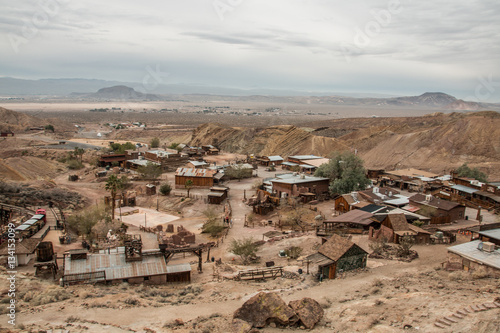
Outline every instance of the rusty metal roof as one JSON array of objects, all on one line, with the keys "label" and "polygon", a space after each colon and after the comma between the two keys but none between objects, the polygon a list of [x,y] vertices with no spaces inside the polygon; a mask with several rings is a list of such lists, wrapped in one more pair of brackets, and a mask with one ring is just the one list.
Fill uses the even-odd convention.
[{"label": "rusty metal roof", "polygon": [[178,168],[176,171],[176,176],[193,177],[205,177],[212,178],[217,172],[217,170],[204,169],[184,168]]},{"label": "rusty metal roof", "polygon": [[111,253],[109,254],[94,254],[88,255],[86,259],[71,260],[69,256],[65,256],[65,266],[64,275],[70,274],[87,273],[101,271],[105,271],[106,275],[106,280],[113,280],[147,276],[161,275],[167,273],[167,266],[163,256],[143,256],[142,261],[125,262],[125,253]]}]

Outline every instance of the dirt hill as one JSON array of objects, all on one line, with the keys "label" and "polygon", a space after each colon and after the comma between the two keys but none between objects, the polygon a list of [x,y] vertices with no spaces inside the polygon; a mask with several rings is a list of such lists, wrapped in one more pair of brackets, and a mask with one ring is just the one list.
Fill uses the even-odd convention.
[{"label": "dirt hill", "polygon": [[53,125],[56,133],[66,132],[70,132],[74,131],[74,127],[71,125],[59,119],[48,118],[46,119],[32,116],[19,112],[0,107],[0,131],[12,131],[16,133],[25,131],[27,128],[42,127],[49,124]]},{"label": "dirt hill", "polygon": [[422,117],[380,118],[354,118],[334,120],[317,124],[304,124],[317,130],[306,130],[291,126],[276,126],[259,129],[238,128],[215,124],[205,124],[198,127],[193,134],[192,145],[214,144],[226,151],[245,154],[272,155],[276,154],[284,157],[295,154],[312,154],[328,156],[335,150],[357,150],[368,168],[395,169],[409,167],[431,170],[437,173],[448,172],[464,163],[476,167],[490,175],[491,180],[500,178],[500,141],[493,138],[500,138],[500,112],[476,112],[470,113],[434,114]]}]

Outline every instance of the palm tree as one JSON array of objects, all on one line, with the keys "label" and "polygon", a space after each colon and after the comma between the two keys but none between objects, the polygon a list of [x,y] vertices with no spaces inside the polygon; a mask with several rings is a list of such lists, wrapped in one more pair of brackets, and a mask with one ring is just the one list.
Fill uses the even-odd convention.
[{"label": "palm tree", "polygon": [[117,193],[124,185],[123,179],[119,178],[115,175],[110,175],[105,185],[105,189],[110,192],[111,197],[112,201],[112,220],[114,220],[115,206],[115,202]]}]

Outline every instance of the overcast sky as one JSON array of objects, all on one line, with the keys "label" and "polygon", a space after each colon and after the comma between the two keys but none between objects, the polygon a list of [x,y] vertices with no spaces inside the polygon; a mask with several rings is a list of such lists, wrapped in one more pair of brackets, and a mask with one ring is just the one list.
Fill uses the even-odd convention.
[{"label": "overcast sky", "polygon": [[157,72],[157,79],[165,84],[176,83],[211,85],[224,87],[290,89],[309,91],[382,93],[396,95],[418,95],[427,91],[442,91],[458,97],[487,102],[500,102],[500,2],[496,0],[421,1],[403,0],[378,1],[284,0],[167,0],[117,1],[24,0],[20,1],[0,0],[0,76],[34,79],[43,78],[88,78],[140,82],[151,79],[151,72]]}]

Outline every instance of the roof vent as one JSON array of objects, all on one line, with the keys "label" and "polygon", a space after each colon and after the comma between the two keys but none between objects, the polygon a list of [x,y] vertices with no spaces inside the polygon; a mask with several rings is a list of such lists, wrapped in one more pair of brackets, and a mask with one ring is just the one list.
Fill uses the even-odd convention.
[{"label": "roof vent", "polygon": [[483,242],[479,244],[481,245],[482,243],[482,251],[487,252],[493,252],[495,249],[495,244],[491,242]]},{"label": "roof vent", "polygon": [[432,195],[426,195],[425,200],[425,201],[430,202],[432,199]]}]

